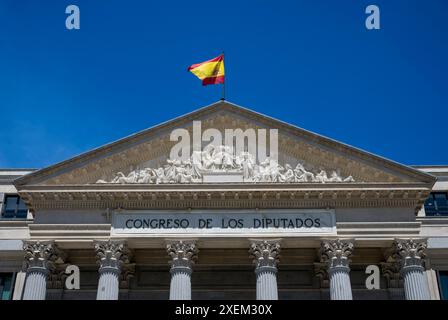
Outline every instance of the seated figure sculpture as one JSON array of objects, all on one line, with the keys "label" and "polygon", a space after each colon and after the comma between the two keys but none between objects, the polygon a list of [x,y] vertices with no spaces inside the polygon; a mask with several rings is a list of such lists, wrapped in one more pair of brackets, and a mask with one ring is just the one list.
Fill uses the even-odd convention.
[{"label": "seated figure sculpture", "polygon": [[313,173],[309,172],[304,168],[303,164],[299,162],[294,170],[295,178],[295,182],[313,182],[315,181],[315,177]]},{"label": "seated figure sculpture", "polygon": [[197,183],[201,183],[204,174],[215,173],[223,173],[230,172],[233,174],[241,174],[244,181],[250,181],[254,183],[339,183],[356,182],[351,175],[343,179],[338,170],[332,170],[329,178],[326,171],[322,169],[316,174],[310,170],[306,170],[302,162],[297,163],[296,167],[292,169],[291,165],[287,163],[283,166],[278,163],[276,159],[269,157],[258,163],[253,155],[246,151],[241,152],[239,155],[233,155],[231,146],[217,146],[210,144],[202,151],[194,151],[188,159],[182,161],[178,159],[167,159],[163,166],[156,168],[145,167],[134,169],[132,166],[127,176],[123,171],[119,171],[109,180],[104,176],[95,183],[128,184],[138,183],[141,184],[162,184],[171,183],[176,184]]}]

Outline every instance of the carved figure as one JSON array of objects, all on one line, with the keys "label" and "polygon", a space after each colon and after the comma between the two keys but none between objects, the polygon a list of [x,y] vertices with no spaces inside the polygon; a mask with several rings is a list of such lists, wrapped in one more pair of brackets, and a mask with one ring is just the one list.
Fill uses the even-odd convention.
[{"label": "carved figure", "polygon": [[161,167],[157,168],[140,168],[134,169],[133,166],[127,175],[120,171],[109,181],[103,177],[95,182],[103,184],[128,184],[137,183],[141,184],[192,183],[201,183],[203,175],[212,172],[229,172],[242,174],[244,181],[251,181],[255,183],[279,183],[307,182],[320,183],[333,182],[337,183],[344,182],[355,182],[354,178],[350,176],[343,178],[338,171],[332,170],[329,178],[327,172],[322,169],[316,174],[310,171],[306,170],[303,164],[299,162],[294,169],[286,162],[284,167],[275,160],[269,157],[257,164],[254,156],[246,151],[237,156],[233,156],[231,147],[227,146],[215,146],[210,144],[205,147],[203,151],[194,151],[189,159],[182,161],[175,159],[167,159],[165,164]]},{"label": "carved figure", "polygon": [[285,172],[282,176],[281,178],[281,182],[286,182],[290,183],[295,181],[295,176],[294,172],[292,168],[289,164],[285,164]]}]

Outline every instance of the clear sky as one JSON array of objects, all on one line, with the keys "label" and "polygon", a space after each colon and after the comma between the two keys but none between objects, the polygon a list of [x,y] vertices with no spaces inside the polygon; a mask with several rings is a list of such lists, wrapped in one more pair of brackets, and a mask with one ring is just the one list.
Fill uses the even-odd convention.
[{"label": "clear sky", "polygon": [[[202,87],[200,81],[186,70],[189,65],[212,58],[225,51],[226,82],[227,100],[240,105],[396,161],[406,164],[448,164],[447,132],[448,122],[448,0],[338,0],[306,0],[170,1],[64,0],[52,1],[0,0],[0,167],[39,168],[50,165],[219,100],[221,86]],[[381,11],[381,29],[368,31],[365,27],[365,8],[370,4],[377,4]],[[65,29],[65,8],[70,4],[78,5],[81,12],[81,30]]]}]

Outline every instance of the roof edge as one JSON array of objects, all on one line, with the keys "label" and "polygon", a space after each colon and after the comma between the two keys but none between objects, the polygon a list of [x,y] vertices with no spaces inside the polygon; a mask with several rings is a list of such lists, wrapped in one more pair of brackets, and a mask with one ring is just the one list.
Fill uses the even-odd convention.
[{"label": "roof edge", "polygon": [[390,168],[394,168],[400,171],[404,171],[412,176],[417,177],[427,183],[432,183],[431,186],[433,186],[438,178],[430,174],[422,171],[414,167],[406,165],[400,163],[364,150],[302,128],[297,126],[264,114],[260,113],[225,100],[218,100],[218,101],[184,114],[132,134],[82,153],[70,158],[49,166],[27,174],[14,180],[14,185],[18,187],[25,184],[34,178],[45,175],[49,171],[61,169],[73,163],[78,163],[79,159],[84,159],[92,157],[101,152],[102,150],[111,148],[131,140],[138,139],[151,132],[167,126],[174,122],[203,113],[213,108],[220,106],[224,109],[230,107],[268,120],[280,123],[287,128],[298,131],[305,134],[314,139],[319,139],[330,144],[335,144],[356,153],[360,157],[365,156],[387,165]]}]

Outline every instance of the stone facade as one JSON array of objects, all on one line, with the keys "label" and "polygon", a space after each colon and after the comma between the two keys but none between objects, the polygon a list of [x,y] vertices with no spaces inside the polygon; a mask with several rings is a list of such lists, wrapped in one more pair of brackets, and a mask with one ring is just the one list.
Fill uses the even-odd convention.
[{"label": "stone facade", "polygon": [[[433,189],[443,187],[429,168],[413,168],[398,164],[226,102],[218,103],[50,167],[35,171],[0,172],[0,207],[5,195],[18,193],[30,209],[28,218],[19,220],[0,219],[0,272],[15,272],[16,282],[14,293],[16,299],[267,299],[440,299],[437,287],[436,270],[448,270],[448,219],[426,217],[422,204]],[[201,120],[203,130],[214,128],[223,132],[227,129],[278,130],[278,161],[246,162],[228,152],[208,152],[210,162],[193,174],[191,163],[166,164],[173,143],[169,138],[172,129],[183,128],[193,136],[192,122]],[[80,289],[65,289],[65,267],[76,265],[80,271]],[[367,290],[365,269],[370,265],[379,266],[379,289]]]}]

